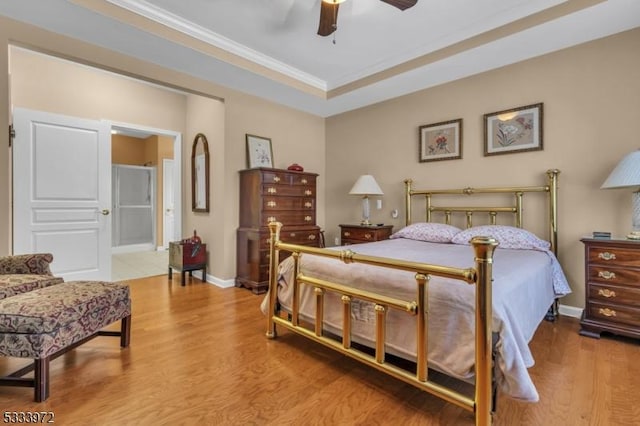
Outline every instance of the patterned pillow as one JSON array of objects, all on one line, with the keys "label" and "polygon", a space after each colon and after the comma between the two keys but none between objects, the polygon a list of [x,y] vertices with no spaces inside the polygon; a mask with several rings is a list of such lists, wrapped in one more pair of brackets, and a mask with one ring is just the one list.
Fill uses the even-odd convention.
[{"label": "patterned pillow", "polygon": [[499,247],[503,248],[518,249],[527,249],[543,251],[548,251],[550,248],[550,243],[540,239],[530,232],[523,229],[509,226],[497,225],[485,225],[469,228],[460,232],[453,237],[451,242],[455,244],[462,244],[469,245],[469,241],[476,236],[486,236],[495,238],[499,243]]},{"label": "patterned pillow", "polygon": [[424,223],[416,223],[407,226],[390,236],[391,239],[398,238],[413,239],[411,240],[441,243],[449,243],[455,235],[461,231],[459,228],[447,224],[426,222]]}]

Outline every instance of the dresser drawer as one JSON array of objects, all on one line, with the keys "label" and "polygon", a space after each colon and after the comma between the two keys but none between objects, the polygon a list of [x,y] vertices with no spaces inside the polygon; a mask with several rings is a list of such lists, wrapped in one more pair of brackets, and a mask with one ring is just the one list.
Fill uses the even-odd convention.
[{"label": "dresser drawer", "polygon": [[275,212],[263,212],[261,226],[268,226],[269,223],[274,222],[279,222],[287,224],[288,226],[311,225],[315,225],[315,211],[279,211]]},{"label": "dresser drawer", "polygon": [[279,196],[302,197],[315,197],[315,189],[313,186],[297,185],[296,186],[290,185],[268,184],[264,184],[262,187],[262,194],[265,196],[273,196],[277,195]]},{"label": "dresser drawer", "polygon": [[391,227],[380,228],[374,227],[369,228],[365,227],[343,227],[341,231],[341,237],[343,244],[348,243],[370,242],[388,239],[391,233]]},{"label": "dresser drawer", "polygon": [[302,174],[298,173],[274,170],[270,170],[268,171],[263,171],[262,176],[262,182],[265,184],[294,185],[307,185],[315,188],[316,180],[316,176],[312,174]]},{"label": "dresser drawer", "polygon": [[590,264],[606,265],[613,264],[617,266],[634,267],[640,268],[640,257],[638,249],[595,245],[588,248],[588,254],[587,259]]},{"label": "dresser drawer", "polygon": [[311,211],[315,209],[315,198],[293,197],[282,197],[272,196],[272,197],[263,197],[263,210],[266,211],[296,210],[307,211]]},{"label": "dresser drawer", "polygon": [[588,280],[592,282],[619,284],[632,286],[640,288],[640,270],[619,268],[611,265],[611,267],[590,265],[588,268]]},{"label": "dresser drawer", "polygon": [[640,308],[640,287],[635,288],[623,287],[612,285],[608,285],[591,283],[588,287],[588,292],[587,297],[589,301],[600,301],[601,303],[610,304],[626,305],[634,307]]},{"label": "dresser drawer", "polygon": [[[303,245],[320,246],[320,228],[314,227],[315,228],[300,230],[282,228],[280,235],[281,241],[293,244]],[[263,233],[260,246],[260,249],[269,249],[270,239],[269,233]]]},{"label": "dresser drawer", "polygon": [[612,322],[619,324],[625,324],[640,328],[640,309],[626,306],[604,303],[594,302],[590,302],[587,307],[588,311],[587,315],[588,319]]}]

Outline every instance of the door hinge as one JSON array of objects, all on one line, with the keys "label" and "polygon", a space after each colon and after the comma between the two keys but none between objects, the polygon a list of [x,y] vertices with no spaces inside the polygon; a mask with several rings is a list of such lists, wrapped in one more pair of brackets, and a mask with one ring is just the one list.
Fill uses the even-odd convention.
[{"label": "door hinge", "polygon": [[16,134],[13,125],[9,125],[9,147],[13,146],[12,145],[12,142],[15,137]]}]

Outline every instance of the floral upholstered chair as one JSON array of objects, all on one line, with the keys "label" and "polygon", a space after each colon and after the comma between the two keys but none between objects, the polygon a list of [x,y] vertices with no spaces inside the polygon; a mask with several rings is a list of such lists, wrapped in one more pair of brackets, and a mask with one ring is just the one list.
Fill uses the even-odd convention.
[{"label": "floral upholstered chair", "polygon": [[53,255],[49,253],[39,253],[35,254],[28,254],[0,257],[0,299],[13,296],[22,293],[64,282],[63,278],[53,276],[49,266],[53,259]]}]

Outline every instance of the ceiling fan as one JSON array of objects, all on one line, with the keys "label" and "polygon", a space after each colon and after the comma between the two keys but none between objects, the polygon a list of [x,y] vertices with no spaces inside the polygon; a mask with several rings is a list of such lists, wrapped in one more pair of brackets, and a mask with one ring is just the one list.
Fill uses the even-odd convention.
[{"label": "ceiling fan", "polygon": [[[333,33],[337,28],[337,19],[339,4],[346,0],[322,0],[321,4],[319,25],[317,34],[321,36],[327,36]],[[407,9],[415,5],[418,0],[380,0],[401,10]]]}]

